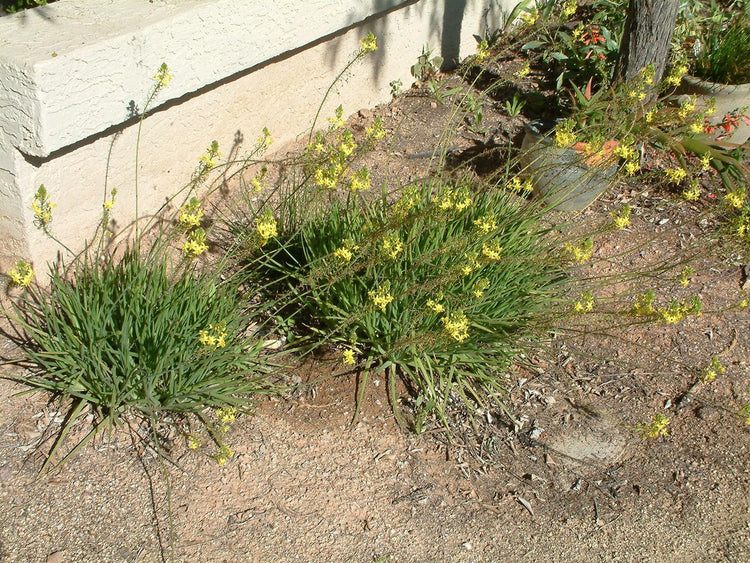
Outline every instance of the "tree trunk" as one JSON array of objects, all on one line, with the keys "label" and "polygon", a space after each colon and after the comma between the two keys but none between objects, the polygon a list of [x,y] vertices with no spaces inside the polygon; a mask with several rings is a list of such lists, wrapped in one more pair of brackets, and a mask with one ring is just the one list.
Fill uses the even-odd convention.
[{"label": "tree trunk", "polygon": [[615,73],[617,79],[628,81],[635,77],[645,67],[650,64],[654,64],[655,74],[654,80],[657,84],[661,79],[667,63],[671,39],[674,31],[680,0],[631,0],[628,11],[625,28],[621,42]]}]

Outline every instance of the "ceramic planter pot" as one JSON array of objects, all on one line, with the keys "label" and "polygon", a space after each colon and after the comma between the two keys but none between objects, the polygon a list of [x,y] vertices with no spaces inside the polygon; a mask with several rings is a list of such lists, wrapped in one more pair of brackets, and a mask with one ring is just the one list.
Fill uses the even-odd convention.
[{"label": "ceramic planter pot", "polygon": [[[710,119],[712,123],[720,123],[725,115],[735,110],[745,108],[746,112],[750,111],[750,84],[732,85],[711,82],[690,76],[684,76],[679,94],[693,94],[704,101],[712,98],[716,100],[716,113]],[[742,144],[750,138],[750,125],[740,122],[739,126],[728,140],[734,143]]]},{"label": "ceramic planter pot", "polygon": [[613,184],[617,169],[617,165],[603,166],[590,166],[582,153],[572,148],[561,148],[554,145],[554,130],[557,120],[532,120],[526,126],[526,132],[523,140],[521,161],[526,175],[531,178],[535,196],[544,198],[549,205],[560,211],[576,211],[584,209]]}]

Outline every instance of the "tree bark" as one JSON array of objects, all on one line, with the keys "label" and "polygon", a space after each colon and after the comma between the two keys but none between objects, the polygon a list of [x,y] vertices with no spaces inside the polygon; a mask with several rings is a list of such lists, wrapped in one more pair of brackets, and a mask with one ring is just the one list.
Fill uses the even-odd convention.
[{"label": "tree bark", "polygon": [[680,0],[631,0],[629,5],[625,28],[621,42],[618,59],[615,70],[615,77],[621,80],[628,81],[637,76],[640,71],[649,64],[653,64],[655,71],[654,82],[658,83],[661,79],[667,63],[671,39],[674,32],[678,9]]}]

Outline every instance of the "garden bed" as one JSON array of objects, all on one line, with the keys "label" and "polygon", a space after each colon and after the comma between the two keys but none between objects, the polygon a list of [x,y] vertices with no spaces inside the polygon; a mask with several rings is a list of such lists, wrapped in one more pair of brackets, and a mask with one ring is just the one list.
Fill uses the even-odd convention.
[{"label": "garden bed", "polygon": [[[178,435],[167,435],[170,481],[164,479],[164,465],[133,433],[145,429],[124,427],[99,437],[52,475],[35,478],[63,415],[40,394],[14,396],[21,388],[3,380],[0,501],[7,522],[0,534],[0,559],[11,561],[158,561],[173,548],[176,561],[414,561],[583,560],[741,560],[750,556],[748,426],[738,412],[750,399],[750,328],[746,311],[711,314],[733,304],[747,286],[746,262],[715,244],[716,232],[701,214],[720,193],[712,190],[696,204],[637,179],[618,184],[575,219],[576,227],[587,233],[624,204],[631,205],[631,226],[607,231],[595,240],[593,263],[581,266],[577,275],[594,277],[661,263],[701,239],[708,250],[694,259],[690,290],[702,296],[705,312],[676,324],[623,322],[603,326],[595,317],[558,333],[545,349],[513,367],[507,402],[510,413],[484,412],[474,422],[452,417],[450,438],[438,424],[419,435],[403,433],[396,423],[381,375],[371,377],[355,423],[357,373],[327,377],[342,370],[337,353],[300,361],[282,374],[290,384],[306,383],[285,396],[259,400],[255,414],[238,418],[225,438],[236,454],[223,468],[207,455],[190,450]],[[379,116],[388,135],[366,159],[374,185],[423,177],[438,164],[432,156],[455,111],[450,100],[441,105],[424,90],[409,90],[391,103],[354,114],[347,125],[362,133]],[[531,109],[509,118],[501,101],[488,102],[481,122],[491,125],[482,135],[463,126],[441,144],[451,147],[450,159],[459,163],[473,157],[474,174],[486,174],[508,146],[518,145]],[[670,420],[668,434],[645,439],[637,427],[649,424],[658,413]],[[702,370],[715,355],[727,369],[710,384],[698,384]],[[559,229],[570,229],[570,216],[552,214],[548,220]],[[675,285],[672,297],[683,298],[685,290]],[[74,428],[82,436],[86,421]],[[4,356],[12,345],[3,341]]]}]

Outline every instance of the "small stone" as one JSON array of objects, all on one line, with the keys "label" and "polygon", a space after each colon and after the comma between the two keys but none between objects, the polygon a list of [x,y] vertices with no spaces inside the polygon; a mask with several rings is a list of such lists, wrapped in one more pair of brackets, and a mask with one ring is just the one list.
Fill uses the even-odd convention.
[{"label": "small stone", "polygon": [[60,550],[52,553],[46,557],[46,563],[63,563],[65,560],[64,555],[64,551]]}]

